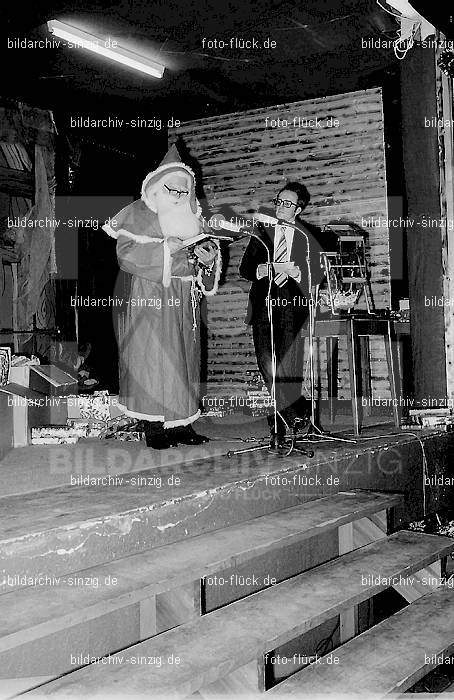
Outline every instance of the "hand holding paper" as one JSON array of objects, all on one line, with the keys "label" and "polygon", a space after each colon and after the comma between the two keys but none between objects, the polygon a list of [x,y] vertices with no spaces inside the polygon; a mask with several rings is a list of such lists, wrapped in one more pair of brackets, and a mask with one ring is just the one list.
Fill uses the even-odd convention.
[{"label": "hand holding paper", "polygon": [[279,273],[286,274],[290,277],[295,278],[299,277],[300,273],[300,268],[292,262],[284,262],[282,263],[272,263],[275,274]]}]

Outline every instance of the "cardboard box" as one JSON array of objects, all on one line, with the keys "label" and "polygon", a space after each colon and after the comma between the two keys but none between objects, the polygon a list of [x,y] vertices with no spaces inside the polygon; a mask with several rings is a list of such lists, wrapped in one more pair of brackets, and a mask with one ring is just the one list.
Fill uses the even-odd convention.
[{"label": "cardboard box", "polygon": [[5,386],[0,387],[0,446],[5,450],[15,447],[23,447],[30,444],[30,435],[31,427],[38,426],[43,419],[49,420],[50,415],[45,396],[37,392],[13,383],[9,383]]},{"label": "cardboard box", "polygon": [[43,414],[39,425],[43,426],[48,425],[59,425],[63,426],[67,424],[68,414],[67,396],[46,396],[46,410]]},{"label": "cardboard box", "polygon": [[13,383],[29,388],[30,374],[31,365],[24,365],[22,366],[12,366],[10,370],[10,374],[9,379],[10,383]]},{"label": "cardboard box", "polygon": [[0,391],[0,458],[1,458],[14,447],[13,411],[11,407],[7,405],[7,394],[1,393]]},{"label": "cardboard box", "polygon": [[36,365],[30,367],[30,375],[29,388],[50,396],[64,396],[70,394],[78,394],[78,381],[76,377],[52,365]]}]

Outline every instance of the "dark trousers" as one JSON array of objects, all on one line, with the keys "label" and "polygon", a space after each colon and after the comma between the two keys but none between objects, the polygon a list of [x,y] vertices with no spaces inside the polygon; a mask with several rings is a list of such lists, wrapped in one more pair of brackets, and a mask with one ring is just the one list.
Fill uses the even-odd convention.
[{"label": "dark trousers", "polygon": [[[275,300],[272,310],[272,315],[274,331],[274,343],[276,358],[276,372],[275,393],[277,410],[291,428],[294,423],[296,417],[302,417],[310,412],[310,401],[301,397],[304,370],[303,343],[300,332],[304,324],[308,323],[309,311],[307,307],[295,310],[292,304],[283,305],[282,297]],[[256,316],[252,325],[253,329],[253,338],[258,366],[267,387],[271,394],[272,382],[272,360],[270,323],[265,309]],[[277,426],[279,434],[283,434],[285,430],[285,422],[278,416]],[[267,417],[270,429],[274,430],[274,412]]]}]

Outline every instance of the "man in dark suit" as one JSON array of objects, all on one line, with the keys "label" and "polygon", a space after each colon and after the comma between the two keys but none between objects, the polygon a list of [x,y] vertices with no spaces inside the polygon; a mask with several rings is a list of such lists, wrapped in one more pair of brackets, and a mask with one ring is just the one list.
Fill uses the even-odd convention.
[{"label": "man in dark suit", "polygon": [[[275,427],[274,414],[267,417],[271,435],[271,447],[282,448],[287,425],[292,430],[297,418],[309,418],[311,411],[310,401],[302,397],[302,383],[304,374],[301,329],[309,320],[310,284],[313,289],[323,280],[323,273],[320,263],[320,252],[327,247],[321,245],[320,230],[298,218],[311,199],[305,185],[290,181],[279,192],[274,200],[276,218],[285,221],[285,226],[278,225],[266,226],[258,223],[254,231],[261,239],[251,238],[240,265],[240,275],[251,282],[248,313],[246,322],[251,325],[258,367],[271,394],[273,380],[270,311],[272,315],[276,364],[275,392],[277,412],[277,424]],[[309,238],[311,278],[310,282],[307,261],[307,242],[305,236],[292,227],[293,222],[303,229]]]}]

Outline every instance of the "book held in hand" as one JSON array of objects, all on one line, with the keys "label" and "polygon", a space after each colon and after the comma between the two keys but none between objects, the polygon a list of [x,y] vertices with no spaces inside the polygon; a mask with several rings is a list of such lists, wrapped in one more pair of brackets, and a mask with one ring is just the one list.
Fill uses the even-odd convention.
[{"label": "book held in hand", "polygon": [[235,239],[231,236],[229,236],[215,232],[208,232],[210,233],[202,232],[195,236],[185,240],[181,239],[181,244],[177,251],[173,252],[177,252],[180,250],[191,247],[199,243],[211,240],[222,240],[231,242]]}]

